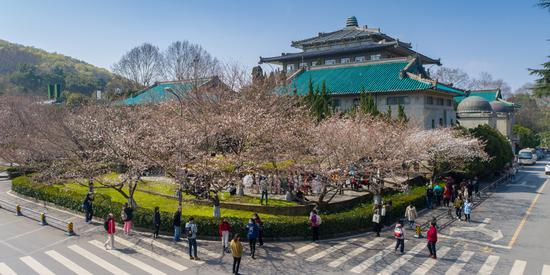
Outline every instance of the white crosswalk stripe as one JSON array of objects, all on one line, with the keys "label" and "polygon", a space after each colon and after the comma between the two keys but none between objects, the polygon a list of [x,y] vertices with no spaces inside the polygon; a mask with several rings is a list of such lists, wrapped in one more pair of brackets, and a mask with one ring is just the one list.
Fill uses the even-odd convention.
[{"label": "white crosswalk stripe", "polygon": [[11,268],[4,263],[0,263],[0,274],[3,275],[17,275]]},{"label": "white crosswalk stripe", "polygon": [[[127,255],[119,251],[110,249],[112,250],[106,250],[107,252],[116,257],[130,264],[135,266],[140,269],[150,274],[159,274],[161,275],[166,274],[161,271],[147,264]],[[103,244],[97,240],[93,240],[89,242],[89,243],[99,248],[104,248]]]},{"label": "white crosswalk stripe", "polygon": [[355,267],[350,270],[352,272],[357,273],[361,273],[380,260],[385,256],[393,251],[394,244],[390,244],[390,245],[384,248],[379,252],[373,256],[362,262],[362,263]]},{"label": "white crosswalk stripe", "polygon": [[54,273],[30,256],[24,256],[26,257],[22,257],[19,259],[36,272],[41,275],[54,275]]},{"label": "white crosswalk stripe", "polygon": [[464,251],[459,257],[455,263],[449,268],[445,274],[448,275],[456,275],[460,273],[464,267],[465,265],[471,258],[474,254],[474,252],[470,251]]},{"label": "white crosswalk stripe", "polygon": [[310,250],[318,246],[318,244],[316,243],[311,243],[297,249],[293,252],[290,252],[284,255],[291,257],[301,254]]},{"label": "white crosswalk stripe", "polygon": [[527,262],[522,260],[516,260],[513,265],[511,270],[509,274],[512,275],[523,275],[524,272],[527,264]]},{"label": "white crosswalk stripe", "polygon": [[[437,262],[436,260],[431,259],[427,259],[424,263],[417,268],[411,275],[423,275],[427,273]],[[438,257],[442,257],[446,255],[450,250],[450,248],[445,246],[438,249],[436,253]]]},{"label": "white crosswalk stripe", "polygon": [[344,242],[343,243],[338,245],[332,246],[330,248],[323,250],[312,256],[311,256],[305,260],[312,262],[324,257],[334,252],[343,248],[351,243],[355,242],[357,240],[353,239],[352,240]]},{"label": "white crosswalk stripe", "polygon": [[75,263],[57,252],[53,250],[49,250],[51,251],[46,251],[45,254],[49,256],[76,274],[81,275],[90,275],[92,274],[85,269]]},{"label": "white crosswalk stripe", "polygon": [[550,265],[543,265],[543,266],[542,270],[541,275],[550,275]]},{"label": "white crosswalk stripe", "polygon": [[[168,245],[162,243],[157,241],[153,240],[150,244],[166,251],[174,254],[180,257],[185,258],[189,257],[189,255]],[[194,261],[194,263],[200,264],[204,264],[206,262],[202,261]],[[142,241],[144,240],[142,239],[141,239]]]},{"label": "white crosswalk stripe", "polygon": [[134,244],[133,243],[121,238],[116,238],[115,241],[127,247],[129,247],[138,252],[151,258],[172,268],[176,270],[181,271],[188,269],[187,267],[173,261],[167,258],[143,248]]},{"label": "white crosswalk stripe", "polygon": [[489,275],[492,273],[498,262],[500,257],[499,256],[491,255],[490,255],[485,262],[479,271],[478,274],[483,275]]},{"label": "white crosswalk stripe", "polygon": [[[207,255],[214,258],[218,258],[221,257],[221,254],[213,252],[204,248],[202,248],[198,243],[197,246],[197,251],[199,258],[201,253],[202,254]],[[188,242],[186,241],[181,241],[183,242],[179,242],[178,244],[187,248],[188,250]]]},{"label": "white crosswalk stripe", "polygon": [[398,270],[399,270],[399,268],[405,264],[423,249],[426,245],[423,243],[418,243],[413,249],[409,251],[404,255],[395,260],[392,264],[388,266],[378,274],[381,275],[390,275],[394,272]]},{"label": "white crosswalk stripe", "polygon": [[357,248],[345,255],[344,255],[328,264],[331,267],[337,267],[356,256],[362,253],[368,249],[370,249],[382,242],[385,238],[377,238],[367,243],[366,243],[360,247]]},{"label": "white crosswalk stripe", "polygon": [[92,253],[77,245],[72,245],[68,247],[70,249],[81,256],[87,259],[108,271],[109,272],[116,275],[129,275],[129,274],[110,263],[106,261]]}]

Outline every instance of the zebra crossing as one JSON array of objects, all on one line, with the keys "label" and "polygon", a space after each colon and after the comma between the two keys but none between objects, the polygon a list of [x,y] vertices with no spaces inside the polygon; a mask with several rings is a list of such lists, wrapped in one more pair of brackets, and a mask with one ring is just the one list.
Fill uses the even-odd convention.
[{"label": "zebra crossing", "polygon": [[523,259],[503,259],[504,255],[492,255],[474,247],[469,246],[473,251],[463,249],[461,245],[444,242],[439,242],[437,251],[438,257],[437,261],[428,257],[428,251],[426,245],[426,240],[405,240],[406,251],[403,255],[394,251],[395,243],[393,238],[383,238],[357,239],[335,243],[310,243],[294,247],[292,251],[284,254],[289,257],[298,257],[297,261],[302,261],[321,266],[326,266],[326,271],[345,274],[377,274],[381,275],[396,274],[411,274],[415,275],[436,274],[456,275],[461,274],[508,274],[512,275],[533,274],[550,275],[550,264],[529,264]]},{"label": "zebra crossing", "polygon": [[[194,266],[202,265],[205,261],[194,261],[188,260],[188,254],[177,248],[157,241],[141,241],[135,242],[119,237],[115,239],[117,249],[106,250],[102,241],[93,239],[38,253],[21,257],[9,262],[0,262],[0,275],[30,274],[32,272],[42,275],[63,274],[77,274],[81,275],[102,274],[128,275],[133,274],[154,274],[159,275],[180,273]],[[210,251],[210,255],[221,255]],[[152,246],[145,249],[144,244]],[[150,247],[156,248],[154,252]]]}]

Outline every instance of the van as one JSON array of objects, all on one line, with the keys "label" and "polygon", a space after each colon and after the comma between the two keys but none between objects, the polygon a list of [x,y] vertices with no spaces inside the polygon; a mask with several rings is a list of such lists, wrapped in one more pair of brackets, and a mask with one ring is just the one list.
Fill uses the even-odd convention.
[{"label": "van", "polygon": [[537,160],[537,156],[535,151],[534,149],[526,148],[521,150],[520,150],[518,154],[518,160],[519,164],[526,165],[533,165],[535,164]]}]

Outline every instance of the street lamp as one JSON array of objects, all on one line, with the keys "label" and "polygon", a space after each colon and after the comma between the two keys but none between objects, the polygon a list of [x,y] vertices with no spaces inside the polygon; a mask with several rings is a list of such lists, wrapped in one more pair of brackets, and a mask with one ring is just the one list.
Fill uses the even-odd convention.
[{"label": "street lamp", "polygon": [[165,92],[173,94],[176,97],[180,104],[180,116],[183,117],[183,103],[180,97],[173,89],[169,87],[165,87],[164,90]]}]

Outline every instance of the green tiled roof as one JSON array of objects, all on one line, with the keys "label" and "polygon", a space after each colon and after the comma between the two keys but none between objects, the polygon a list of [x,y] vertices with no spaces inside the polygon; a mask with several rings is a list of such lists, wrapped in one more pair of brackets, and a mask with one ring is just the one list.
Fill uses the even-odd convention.
[{"label": "green tiled roof", "polygon": [[[165,88],[170,88],[179,95],[183,95],[192,89],[194,84],[193,81],[183,81],[179,82],[165,82],[157,83],[141,91],[135,95],[131,97],[124,99],[122,102],[123,105],[153,104],[177,99],[173,94],[165,91]],[[201,79],[197,81],[197,86],[201,86],[205,84],[212,79]]]},{"label": "green tiled roof", "polygon": [[471,91],[471,95],[473,95],[481,97],[485,99],[490,102],[495,100],[499,99],[499,94],[500,96],[499,90],[489,90],[485,91]]},{"label": "green tiled roof", "polygon": [[434,85],[433,81],[408,77],[404,71],[414,72],[418,69],[410,66],[411,60],[397,60],[390,61],[340,67],[328,67],[303,71],[296,76],[288,86],[288,90],[292,91],[295,90],[298,95],[306,95],[309,90],[309,82],[311,78],[314,87],[321,86],[324,80],[329,94],[355,94],[360,93],[363,89],[367,92],[389,92],[412,91],[431,89],[438,89],[447,92],[451,92],[464,94],[460,91],[441,84]]}]

